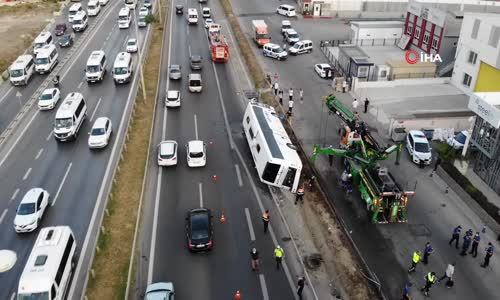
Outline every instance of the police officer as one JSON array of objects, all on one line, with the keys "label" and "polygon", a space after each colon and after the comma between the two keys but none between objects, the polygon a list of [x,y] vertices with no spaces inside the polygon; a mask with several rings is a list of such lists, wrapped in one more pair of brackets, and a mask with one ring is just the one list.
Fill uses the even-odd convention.
[{"label": "police officer", "polygon": [[424,249],[424,254],[422,262],[426,265],[428,264],[428,258],[433,251],[434,251],[430,243],[431,242],[427,242]]},{"label": "police officer", "polygon": [[262,217],[264,228],[264,233],[266,233],[269,225],[270,219],[270,217],[269,210],[267,210],[263,213]]},{"label": "police officer", "polygon": [[436,279],[435,276],[435,272],[428,272],[425,278],[426,281],[425,286],[421,288],[421,291],[423,291],[426,297],[427,296],[428,298],[429,294],[429,291]]},{"label": "police officer", "polygon": [[251,262],[252,270],[254,271],[258,271],[259,265],[259,254],[256,248],[252,248],[251,253]]},{"label": "police officer", "polygon": [[298,295],[300,300],[302,300],[302,292],[304,288],[305,284],[305,278],[302,276],[301,275],[298,279],[297,286],[297,295]]},{"label": "police officer", "polygon": [[303,202],[303,198],[305,194],[304,188],[302,187],[300,187],[297,191],[296,195],[295,204],[296,206],[299,200],[302,204]]},{"label": "police officer", "polygon": [[480,240],[480,235],[477,231],[472,240],[472,244],[471,251],[470,250],[469,254],[473,254],[473,257],[477,257],[478,252],[477,251]]},{"label": "police officer", "polygon": [[450,247],[452,243],[454,241],[455,241],[455,245],[456,249],[458,249],[459,239],[462,228],[461,225],[458,225],[453,231],[452,237],[450,241],[449,242]]},{"label": "police officer", "polygon": [[486,268],[489,264],[490,259],[493,254],[494,248],[494,247],[490,241],[488,244],[488,247],[484,250],[486,250],[486,255],[484,259],[484,263],[481,266],[481,267]]},{"label": "police officer", "polygon": [[467,232],[465,236],[463,237],[463,241],[462,252],[460,254],[461,256],[465,256],[467,255],[467,251],[471,243],[471,237]]},{"label": "police officer", "polygon": [[422,254],[418,250],[413,253],[412,262],[412,264],[410,268],[408,269],[408,273],[415,272],[417,264],[419,263],[420,259],[420,255]]},{"label": "police officer", "polygon": [[277,270],[279,270],[282,262],[282,258],[284,254],[284,250],[279,246],[281,245],[277,245],[274,251],[274,255],[275,257]]}]

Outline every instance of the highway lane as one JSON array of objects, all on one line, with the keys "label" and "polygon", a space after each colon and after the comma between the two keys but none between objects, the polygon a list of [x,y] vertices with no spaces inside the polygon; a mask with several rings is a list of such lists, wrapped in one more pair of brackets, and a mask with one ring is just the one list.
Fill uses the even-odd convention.
[{"label": "highway lane", "polygon": [[[23,137],[0,169],[0,189],[10,196],[0,203],[0,211],[7,210],[1,223],[0,248],[7,248],[16,251],[19,259],[14,269],[0,276],[9,288],[0,290],[0,299],[6,299],[17,290],[17,283],[25,262],[37,233],[18,236],[13,232],[12,223],[17,205],[26,191],[34,186],[40,186],[46,189],[54,196],[59,192],[57,202],[46,214],[42,226],[65,224],[70,225],[75,233],[80,250],[85,237],[105,170],[110,157],[112,144],[117,142],[117,128],[124,115],[125,104],[130,92],[131,84],[123,86],[115,86],[110,71],[103,83],[89,85],[82,81],[85,63],[91,51],[102,48],[108,56],[108,70],[110,70],[117,53],[124,50],[124,44],[128,37],[135,36],[133,26],[128,30],[120,30],[115,26],[116,18],[108,18],[104,27],[112,31],[106,42],[108,31],[101,31],[102,41],[93,40],[77,59],[76,67],[69,72],[66,79],[62,84],[63,96],[70,91],[80,91],[86,98],[88,109],[88,119],[84,124],[76,142],[59,144],[54,139],[51,132],[55,110],[48,112],[40,112],[33,120]],[[87,144],[87,133],[90,129],[92,114],[96,118],[100,116],[107,116],[112,120],[115,134],[108,148],[100,151],[89,151]],[[75,278],[81,289],[83,281]],[[140,43],[143,37],[141,30]]]},{"label": "highway lane", "polygon": [[[217,88],[216,76],[209,57],[207,39],[201,24],[187,27],[186,16],[173,16],[173,33],[170,63],[182,63],[184,75],[182,82],[169,82],[169,88],[182,90],[183,102],[179,109],[164,109],[163,99],[165,94],[167,67],[165,54],[164,60],[154,137],[155,144],[160,143],[163,127],[166,139],[175,139],[179,143],[178,166],[161,170],[159,197],[158,222],[155,243],[155,256],[148,262],[153,268],[150,281],[174,281],[177,295],[184,298],[222,299],[231,297],[238,288],[242,291],[244,298],[255,299],[293,299],[293,293],[283,272],[275,270],[273,255],[274,246],[270,238],[262,233],[261,213],[251,189],[248,179],[242,172],[241,163],[230,147],[220,104],[219,93],[223,96],[232,129],[240,124],[244,106],[234,88],[234,74],[230,74],[229,63],[215,65],[221,90]],[[207,253],[189,254],[186,244],[184,216],[188,210],[201,206],[211,208],[214,214],[214,250]],[[189,71],[189,48],[193,54],[200,53],[204,58],[203,79],[205,88],[201,94],[188,94],[186,77]],[[207,167],[199,169],[190,169],[186,165],[185,143],[197,136],[207,144]],[[146,195],[145,203],[146,223],[141,244],[151,241],[149,224],[152,213],[147,208],[152,209],[156,190],[155,184],[148,183],[152,188]],[[250,248],[255,244],[261,253],[262,275],[258,276],[250,270]],[[157,182],[156,150],[151,152],[151,181]],[[259,190],[270,207],[272,202],[263,185],[251,178],[259,186]],[[215,20],[224,17],[220,7],[212,2],[208,5],[216,11]],[[218,219],[223,211],[228,222],[221,224]],[[144,275],[140,290],[143,295],[147,281]],[[239,147],[248,148],[245,140],[238,138]],[[249,210],[251,224],[247,223],[245,208]],[[195,0],[191,0],[188,7],[199,7]],[[246,164],[253,166],[250,154],[248,153]],[[249,227],[257,239],[253,244]],[[217,183],[211,178],[217,174]],[[261,285],[262,280],[265,284],[263,293]],[[141,270],[140,274],[148,273]]]}]

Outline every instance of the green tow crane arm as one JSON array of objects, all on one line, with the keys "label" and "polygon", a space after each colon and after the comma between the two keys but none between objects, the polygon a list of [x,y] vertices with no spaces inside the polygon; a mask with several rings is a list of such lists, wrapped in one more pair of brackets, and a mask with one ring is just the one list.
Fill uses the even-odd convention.
[{"label": "green tow crane arm", "polygon": [[334,113],[337,114],[353,131],[355,128],[355,124],[356,118],[355,114],[346,107],[338,100],[336,98],[333,94],[330,95],[325,97],[325,103],[329,110]]}]

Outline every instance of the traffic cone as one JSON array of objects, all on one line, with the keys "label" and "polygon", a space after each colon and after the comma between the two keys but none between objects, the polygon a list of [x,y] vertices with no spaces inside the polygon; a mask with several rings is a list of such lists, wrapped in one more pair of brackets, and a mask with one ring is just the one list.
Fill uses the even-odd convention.
[{"label": "traffic cone", "polygon": [[215,183],[216,183],[218,179],[217,175],[214,174],[212,177],[212,178],[214,182]]},{"label": "traffic cone", "polygon": [[223,212],[222,213],[220,218],[220,222],[222,223],[225,223],[226,219]]},{"label": "traffic cone", "polygon": [[241,300],[241,294],[239,290],[237,291],[236,292],[236,293],[234,297],[235,300]]}]

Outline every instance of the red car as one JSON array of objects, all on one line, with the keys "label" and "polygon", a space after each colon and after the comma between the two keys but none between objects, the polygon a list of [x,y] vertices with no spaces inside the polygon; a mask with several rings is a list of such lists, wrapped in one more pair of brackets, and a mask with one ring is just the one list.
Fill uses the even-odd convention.
[{"label": "red car", "polygon": [[54,32],[56,36],[60,36],[64,34],[67,28],[67,25],[64,23],[59,23],[61,24],[57,24],[55,28],[55,32]]}]

